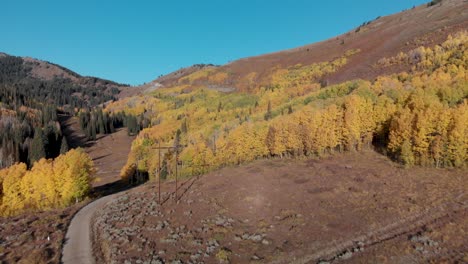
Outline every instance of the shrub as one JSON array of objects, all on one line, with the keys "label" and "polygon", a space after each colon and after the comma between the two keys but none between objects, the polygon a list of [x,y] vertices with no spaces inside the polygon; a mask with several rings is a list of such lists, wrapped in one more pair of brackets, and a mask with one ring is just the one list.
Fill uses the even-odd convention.
[{"label": "shrub", "polygon": [[433,6],[442,2],[442,0],[433,0],[426,5],[429,7]]}]

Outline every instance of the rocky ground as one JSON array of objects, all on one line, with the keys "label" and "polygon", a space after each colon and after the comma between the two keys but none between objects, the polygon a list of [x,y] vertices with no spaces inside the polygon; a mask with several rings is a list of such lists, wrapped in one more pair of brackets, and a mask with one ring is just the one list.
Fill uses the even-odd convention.
[{"label": "rocky ground", "polygon": [[439,262],[445,260],[451,262],[466,262],[467,246],[467,170],[449,170],[414,168],[406,169],[399,167],[383,156],[370,151],[362,153],[349,153],[321,160],[292,161],[286,160],[273,160],[259,161],[249,165],[222,169],[204,176],[187,180],[179,187],[177,203],[174,196],[174,182],[165,182],[162,187],[163,205],[158,204],[156,183],[150,183],[126,192],[95,216],[94,234],[96,253],[100,258],[99,262],[114,263],[296,263],[338,262],[367,263],[371,260],[382,263]]},{"label": "rocky ground", "polygon": [[67,230],[68,224],[73,216],[85,203],[81,203],[71,207],[61,210],[55,210],[37,213],[30,213],[14,217],[4,218],[0,218],[0,263],[59,263],[61,254],[61,246]]}]

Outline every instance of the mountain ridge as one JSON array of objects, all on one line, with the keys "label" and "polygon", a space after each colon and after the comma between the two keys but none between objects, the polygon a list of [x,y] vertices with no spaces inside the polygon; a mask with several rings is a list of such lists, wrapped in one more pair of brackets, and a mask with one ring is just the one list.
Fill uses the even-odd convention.
[{"label": "mountain ridge", "polygon": [[[228,78],[222,83],[210,83],[203,79],[195,85],[218,85],[227,84],[233,86],[239,91],[245,91],[250,89],[241,81],[249,74],[256,73],[256,81],[261,84],[266,82],[265,77],[276,68],[288,68],[299,64],[306,65],[332,60],[341,57],[347,50],[360,49],[360,53],[350,58],[350,62],[341,69],[325,77],[324,81],[330,84],[336,84],[347,80],[356,79],[372,80],[379,75],[407,71],[411,67],[375,67],[380,58],[396,56],[400,52],[406,52],[421,46],[433,46],[441,43],[446,40],[447,36],[461,30],[468,28],[468,2],[461,0],[445,0],[436,5],[425,4],[394,14],[377,18],[371,21],[365,22],[360,26],[346,33],[319,42],[280,51],[239,59],[217,67],[213,74],[221,72],[229,74]],[[152,81],[160,83],[167,87],[178,85],[179,80],[194,72],[188,71],[178,77],[166,79],[163,84],[160,77]],[[175,72],[163,76],[173,75]]]}]

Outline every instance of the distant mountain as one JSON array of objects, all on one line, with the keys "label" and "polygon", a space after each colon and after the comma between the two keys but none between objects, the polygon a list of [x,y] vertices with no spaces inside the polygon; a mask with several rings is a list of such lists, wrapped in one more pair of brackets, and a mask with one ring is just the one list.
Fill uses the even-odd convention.
[{"label": "distant mountain", "polygon": [[[29,57],[22,57],[12,56],[5,53],[0,53],[0,88],[2,93],[9,89],[16,89],[21,96],[25,98],[32,97],[37,100],[46,100],[44,102],[55,104],[61,106],[74,103],[74,106],[93,106],[118,97],[121,91],[131,89],[129,85],[121,84],[111,81],[94,77],[82,76],[73,71],[59,65]],[[2,101],[6,100],[3,96]]]},{"label": "distant mountain", "polygon": [[[85,109],[92,109],[117,99],[122,90],[131,89],[129,86],[93,77],[84,77],[64,67],[37,59],[12,56],[0,52],[0,168],[7,167],[17,162],[24,162],[31,165],[42,157],[53,158],[59,155],[63,139],[63,134],[59,123],[58,113],[62,111],[72,114]],[[92,128],[100,133],[111,131],[109,123],[114,123],[114,119],[96,109],[95,113],[100,112],[99,117],[87,115],[92,122],[102,124],[100,128],[95,125],[89,129],[89,135],[93,134]]]}]

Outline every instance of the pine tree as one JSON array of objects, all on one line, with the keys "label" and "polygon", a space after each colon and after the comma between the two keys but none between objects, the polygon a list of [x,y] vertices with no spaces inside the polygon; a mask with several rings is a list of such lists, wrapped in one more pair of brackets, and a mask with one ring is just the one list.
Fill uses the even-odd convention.
[{"label": "pine tree", "polygon": [[128,133],[130,136],[133,135],[137,134],[139,131],[138,126],[138,122],[136,117],[131,115],[127,117],[127,122]]},{"label": "pine tree", "polygon": [[96,127],[94,123],[94,121],[91,126],[91,140],[96,140]]},{"label": "pine tree", "polygon": [[180,143],[180,137],[181,133],[182,133],[180,129],[178,129],[175,136],[174,143],[174,147],[177,148],[179,147]]},{"label": "pine tree", "polygon": [[63,136],[62,139],[60,151],[60,154],[64,154],[69,151],[69,147],[65,136]]},{"label": "pine tree", "polygon": [[111,120],[109,125],[109,129],[110,133],[114,133],[115,131],[115,129],[113,120]]},{"label": "pine tree", "polygon": [[184,119],[184,120],[181,126],[181,132],[183,133],[187,133],[188,129],[187,123],[187,119]]},{"label": "pine tree", "polygon": [[35,130],[34,137],[31,144],[31,149],[29,154],[29,158],[30,164],[34,164],[37,161],[46,156],[44,145],[43,133],[41,128],[36,128]]},{"label": "pine tree", "polygon": [[272,110],[271,101],[269,101],[268,104],[267,111],[264,117],[265,120],[268,120],[272,118]]},{"label": "pine tree", "polygon": [[106,133],[105,128],[104,122],[102,116],[100,115],[98,115],[98,119],[97,120],[98,124],[97,129],[98,127],[98,133],[100,134],[104,134]]}]

